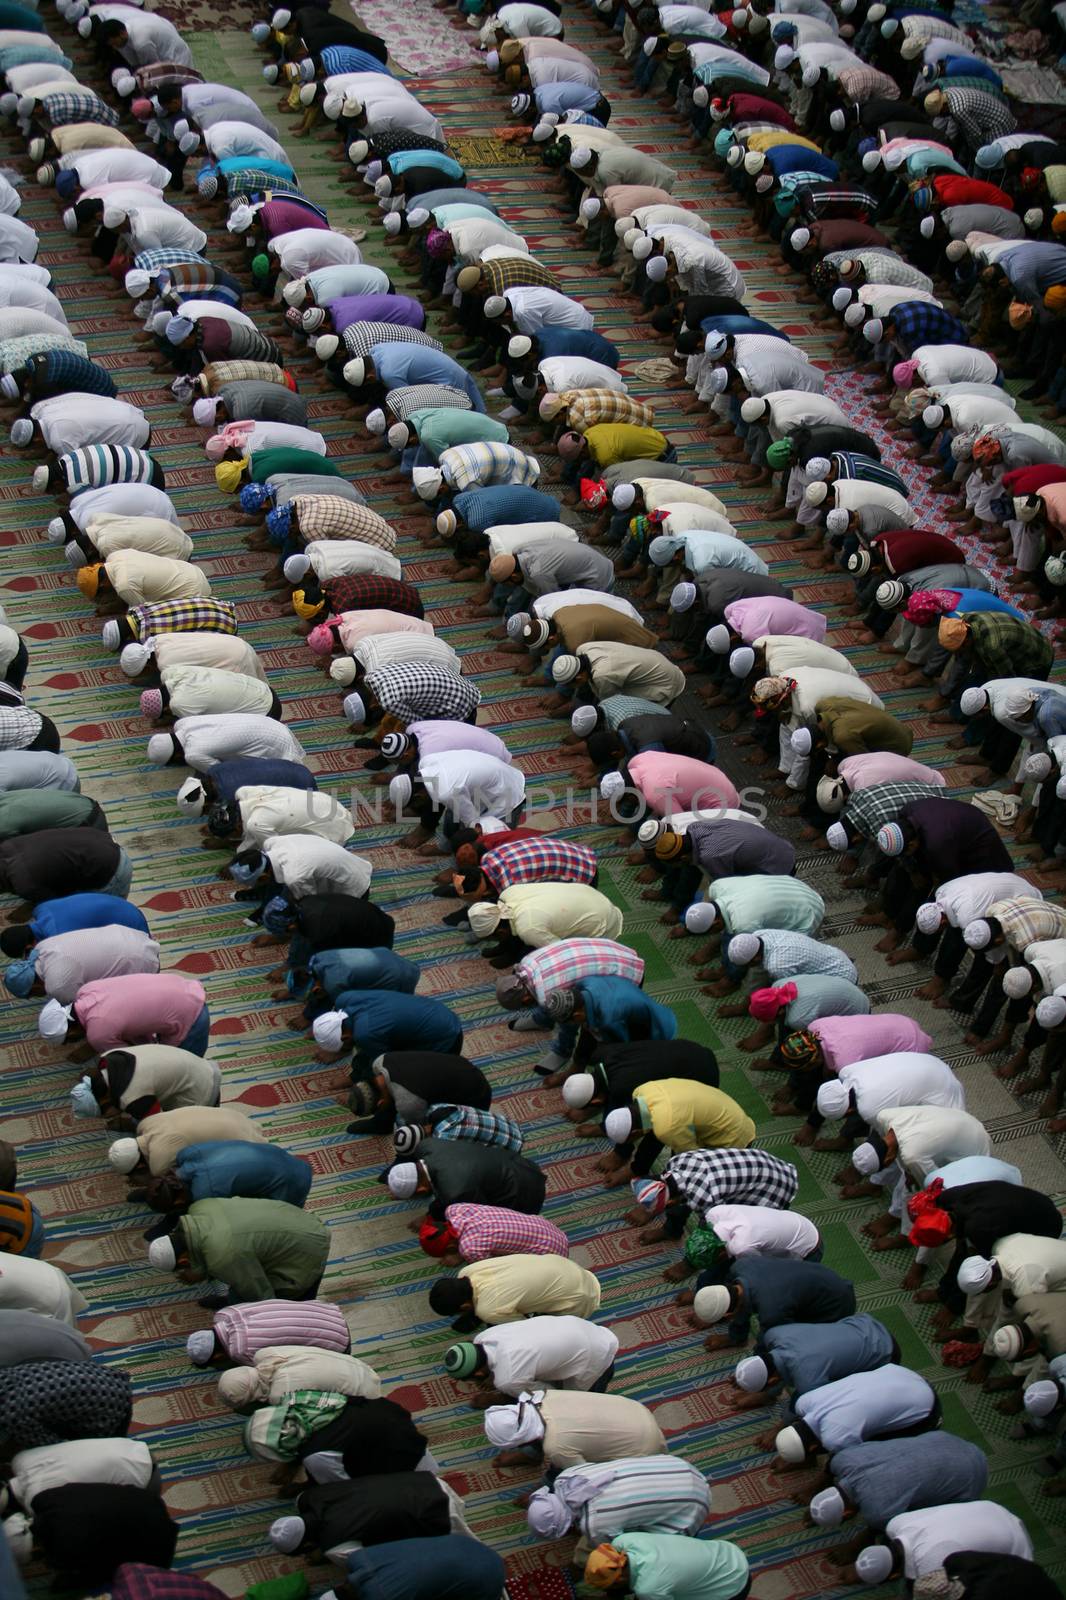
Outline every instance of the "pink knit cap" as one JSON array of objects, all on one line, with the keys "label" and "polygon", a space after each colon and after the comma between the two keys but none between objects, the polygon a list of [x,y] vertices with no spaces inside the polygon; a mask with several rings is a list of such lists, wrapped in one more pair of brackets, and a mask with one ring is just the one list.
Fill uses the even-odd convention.
[{"label": "pink knit cap", "polygon": [[323,623],[312,629],[306,637],[307,644],[314,653],[318,655],[330,654],[334,647],[336,636],[333,629],[327,624]]},{"label": "pink knit cap", "polygon": [[918,370],[919,364],[916,360],[909,360],[895,364],[892,370],[893,381],[898,387],[909,388],[913,383]]}]

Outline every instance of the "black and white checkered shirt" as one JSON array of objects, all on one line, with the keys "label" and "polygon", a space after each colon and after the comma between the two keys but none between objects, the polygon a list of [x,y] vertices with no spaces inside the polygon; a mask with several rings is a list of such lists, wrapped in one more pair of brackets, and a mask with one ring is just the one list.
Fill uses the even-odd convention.
[{"label": "black and white checkered shirt", "polygon": [[432,336],[422,331],[397,324],[377,321],[354,323],[344,330],[342,338],[346,351],[350,357],[366,358],[374,345],[392,342],[415,344],[439,351],[443,350],[443,345]]},{"label": "black and white checkered shirt", "polygon": [[796,1195],[799,1173],[794,1165],[762,1150],[749,1148],[698,1150],[678,1153],[665,1167],[665,1177],[671,1179],[687,1205],[703,1219],[707,1211],[715,1206],[730,1203],[787,1209]]},{"label": "black and white checkered shirt", "polygon": [[385,712],[406,723],[422,720],[467,720],[480,705],[481,695],[476,685],[434,665],[412,662],[378,668],[366,673],[366,686]]}]

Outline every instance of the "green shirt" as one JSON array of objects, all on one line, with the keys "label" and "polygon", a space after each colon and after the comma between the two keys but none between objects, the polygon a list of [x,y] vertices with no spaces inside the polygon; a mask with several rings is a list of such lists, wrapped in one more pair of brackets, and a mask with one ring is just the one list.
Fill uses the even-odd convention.
[{"label": "green shirt", "polygon": [[[96,803],[90,796],[66,791],[28,789],[9,792],[0,796],[0,838],[7,838],[46,829],[89,827]],[[101,812],[100,826],[107,826]]]},{"label": "green shirt", "polygon": [[257,482],[264,482],[274,474],[295,473],[317,476],[342,477],[343,473],[335,464],[317,453],[290,447],[276,447],[269,449],[257,451],[250,458],[250,478]]},{"label": "green shirt", "polygon": [[767,874],[718,878],[711,882],[707,897],[719,907],[727,930],[731,934],[751,932],[764,928],[813,934],[821,924],[825,908],[821,897],[803,881],[791,876]]},{"label": "green shirt", "polygon": [[181,1222],[192,1266],[205,1276],[225,1282],[236,1301],[258,1301],[273,1298],[300,1298],[315,1286],[324,1269],[330,1248],[329,1230],[309,1212],[280,1201],[266,1199],[228,1198],[200,1200],[191,1205]]},{"label": "green shirt", "polygon": [[749,1565],[743,1550],[737,1545],[722,1539],[706,1539],[672,1534],[624,1533],[609,1541],[613,1547],[627,1555],[629,1562],[629,1587],[638,1600],[731,1600],[740,1593],[748,1579]]},{"label": "green shirt", "polygon": [[485,414],[474,411],[463,411],[452,408],[429,408],[412,413],[409,420],[417,435],[421,445],[436,461],[444,450],[456,445],[477,442],[509,443],[509,433],[505,424]]}]

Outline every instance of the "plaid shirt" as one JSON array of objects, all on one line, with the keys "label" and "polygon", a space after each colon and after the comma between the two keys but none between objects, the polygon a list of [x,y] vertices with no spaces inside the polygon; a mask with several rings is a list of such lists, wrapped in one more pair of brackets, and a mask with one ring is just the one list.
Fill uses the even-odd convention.
[{"label": "plaid shirt", "polygon": [[246,381],[255,381],[272,383],[289,387],[284,369],[275,363],[240,360],[208,363],[200,374],[202,387],[208,396],[216,396],[226,384]]},{"label": "plaid shirt", "polygon": [[386,398],[385,405],[396,421],[406,422],[413,414],[424,409],[457,409],[465,411],[474,409],[470,397],[458,389],[447,385],[424,384],[405,386],[392,390]]},{"label": "plaid shirt", "polygon": [[246,1428],[245,1441],[250,1453],[262,1460],[295,1460],[307,1439],[339,1418],[347,1405],[349,1397],[341,1392],[324,1390],[300,1389],[287,1392],[280,1402],[254,1414],[261,1424],[253,1445],[249,1444]]},{"label": "plaid shirt", "polygon": [[392,526],[367,506],[330,494],[296,495],[291,503],[301,536],[308,542],[331,539],[360,541],[391,553],[395,550],[397,536]]},{"label": "plaid shirt", "polygon": [[365,682],[367,689],[385,712],[404,724],[420,720],[470,720],[481,702],[481,691],[471,682],[454,675],[444,667],[428,663],[417,662],[385,666],[367,672]]},{"label": "plaid shirt", "polygon": [[761,967],[774,979],[786,979],[800,975],[820,975],[836,977],[852,982],[857,980],[857,969],[851,959],[841,950],[806,935],[786,930],[760,929],[755,932],[762,945]]},{"label": "plaid shirt", "polygon": [[345,348],[352,357],[367,358],[375,345],[386,343],[416,344],[439,351],[443,350],[443,345],[436,339],[424,331],[405,327],[400,324],[373,321],[369,322],[360,321],[350,324],[345,330],[342,336]]},{"label": "plaid shirt", "polygon": [[900,256],[883,250],[868,249],[855,252],[849,256],[848,252],[840,253],[839,259],[853,259],[860,262],[864,270],[866,282],[872,284],[891,285],[933,292],[933,280]]},{"label": "plaid shirt", "polygon": [[531,257],[508,257],[481,263],[481,276],[486,288],[487,295],[503,296],[507,289],[523,287],[542,287],[559,291],[559,281],[550,269]]},{"label": "plaid shirt", "polygon": [[937,86],[946,97],[950,113],[950,120],[954,122],[968,144],[975,149],[987,143],[1015,132],[1018,126],[1017,121],[1003,100],[988,91],[987,86],[980,89],[949,86],[950,80],[940,80]]},{"label": "plaid shirt", "polygon": [[866,190],[837,185],[804,188],[798,192],[799,210],[806,222],[845,218],[872,222],[877,216],[879,204],[876,198]]},{"label": "plaid shirt", "polygon": [[850,795],[843,809],[842,818],[858,833],[870,840],[875,839],[880,828],[891,822],[897,821],[904,808],[913,801],[947,797],[947,791],[939,787],[910,781],[879,783]]},{"label": "plaid shirt", "polygon": [[38,361],[31,362],[33,387],[38,392],[49,390],[57,394],[67,392],[87,393],[107,397],[115,397],[117,392],[111,377],[102,367],[70,350],[63,349],[46,352]]},{"label": "plaid shirt", "polygon": [[573,399],[567,401],[566,416],[568,429],[583,434],[588,428],[601,424],[630,424],[643,427],[653,427],[655,419],[652,408],[619,391],[611,389],[596,390],[576,390]]},{"label": "plaid shirt", "polygon": [[542,1005],[553,991],[574,987],[591,977],[621,977],[639,987],[643,981],[645,964],[635,951],[613,940],[589,938],[574,938],[554,942],[535,950],[515,965],[514,972],[532,994],[538,1005]]},{"label": "plaid shirt", "polygon": [[401,581],[375,575],[353,575],[328,579],[321,586],[333,613],[338,614],[350,611],[381,609],[422,619],[424,615],[423,605],[416,588]]},{"label": "plaid shirt", "polygon": [[267,173],[260,170],[250,168],[222,175],[227,197],[231,199],[260,193],[267,188],[275,195],[283,194],[303,195],[298,181]]},{"label": "plaid shirt", "polygon": [[430,1105],[427,1119],[432,1125],[433,1138],[455,1141],[464,1140],[500,1147],[517,1154],[521,1152],[524,1140],[523,1131],[516,1123],[504,1115],[465,1106]]},{"label": "plaid shirt", "polygon": [[837,478],[875,483],[894,490],[907,499],[908,488],[901,476],[872,458],[850,452],[832,452],[830,459],[837,472]]},{"label": "plaid shirt", "polygon": [[1008,677],[1027,677],[1047,679],[1054,661],[1054,647],[1036,628],[1026,621],[1001,613],[977,613],[966,616],[970,643],[979,668],[985,678]]},{"label": "plaid shirt", "polygon": [[401,130],[383,129],[378,131],[364,130],[363,137],[367,138],[371,147],[371,157],[384,160],[391,154],[413,150],[430,150],[444,152],[447,147],[439,141],[427,136]]},{"label": "plaid shirt", "polygon": [[996,902],[989,906],[986,917],[999,921],[1007,942],[1014,950],[1024,950],[1030,943],[1066,938],[1066,910],[1046,901],[1028,897],[1016,897]]},{"label": "plaid shirt", "polygon": [[562,1230],[542,1216],[523,1214],[504,1208],[467,1203],[454,1203],[445,1209],[445,1219],[458,1236],[459,1252],[465,1262],[469,1263],[503,1255],[520,1254],[569,1256],[569,1242]]},{"label": "plaid shirt", "polygon": [[613,731],[617,730],[624,721],[631,717],[653,714],[662,715],[662,706],[640,697],[616,693],[601,700],[598,708],[608,728]]},{"label": "plaid shirt", "polygon": [[43,725],[43,717],[23,706],[0,706],[0,750],[25,750],[37,737]]},{"label": "plaid shirt", "polygon": [[58,465],[64,476],[68,493],[75,494],[80,490],[117,483],[155,483],[162,477],[161,470],[148,452],[127,446],[93,445],[63,455],[59,458]]},{"label": "plaid shirt", "polygon": [[463,520],[471,531],[484,532],[489,528],[503,524],[514,524],[557,519],[559,514],[558,503],[550,496],[525,485],[498,485],[480,489],[467,490],[456,496],[453,506],[456,515]]},{"label": "plaid shirt", "polygon": [[536,458],[508,444],[492,442],[472,442],[449,447],[439,456],[439,466],[446,484],[457,493],[469,488],[497,484],[533,485],[540,476],[541,468]]},{"label": "plaid shirt", "polygon": [[162,269],[193,263],[201,264],[206,267],[211,265],[203,255],[186,249],[170,248],[161,248],[141,251],[134,256],[133,263],[137,269],[146,271],[153,277]]},{"label": "plaid shirt", "polygon": [[788,1209],[798,1190],[798,1172],[794,1165],[762,1150],[747,1148],[686,1151],[673,1156],[664,1168],[664,1176],[673,1182],[687,1207],[698,1213],[703,1223],[707,1211],[717,1205],[732,1203]]},{"label": "plaid shirt", "polygon": [[40,103],[39,110],[53,127],[76,123],[94,123],[116,128],[120,120],[119,114],[92,92],[58,92],[46,96]]},{"label": "plaid shirt", "polygon": [[895,345],[908,356],[916,349],[926,345],[949,344],[970,345],[969,333],[961,322],[935,303],[923,301],[904,301],[896,305],[885,320],[891,320],[895,329]]},{"label": "plaid shirt", "polygon": [[219,1592],[215,1586],[192,1573],[178,1573],[139,1563],[124,1562],[116,1571],[111,1583],[110,1592],[113,1600],[216,1600]]},{"label": "plaid shirt", "polygon": [[39,333],[0,341],[0,371],[8,373],[20,370],[35,355],[63,351],[80,356],[84,360],[89,361],[89,353],[87,345],[66,335]]},{"label": "plaid shirt", "polygon": [[143,642],[156,635],[190,632],[207,632],[230,635],[237,635],[236,607],[232,602],[201,598],[197,599],[157,601],[132,608],[126,615],[138,641]]},{"label": "plaid shirt", "polygon": [[499,894],[514,884],[550,881],[592,884],[597,872],[597,859],[595,850],[545,836],[540,839],[518,840],[487,852],[481,857],[481,870],[495,892]]},{"label": "plaid shirt", "polygon": [[900,87],[890,76],[873,68],[845,64],[829,75],[834,78],[842,97],[856,105],[874,97],[898,100],[901,95]]}]

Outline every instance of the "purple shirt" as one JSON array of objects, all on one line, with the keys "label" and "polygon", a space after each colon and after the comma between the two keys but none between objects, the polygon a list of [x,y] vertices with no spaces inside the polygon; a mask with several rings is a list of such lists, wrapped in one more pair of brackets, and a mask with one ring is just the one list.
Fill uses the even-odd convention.
[{"label": "purple shirt", "polygon": [[407,733],[418,741],[419,757],[440,755],[462,749],[483,753],[511,765],[510,752],[502,740],[486,729],[451,720],[414,722],[408,725]]},{"label": "purple shirt", "polygon": [[827,628],[827,622],[824,616],[793,601],[772,596],[754,596],[735,601],[726,606],[723,614],[728,625],[748,644],[767,635],[788,635],[823,642]]},{"label": "purple shirt", "polygon": [[819,1018],[810,1024],[810,1030],[820,1042],[826,1069],[834,1074],[847,1065],[899,1052],[929,1053],[932,1048],[932,1040],[912,1019],[903,1014],[875,1012],[867,1015],[844,1015]]},{"label": "purple shirt", "polygon": [[279,198],[264,203],[257,214],[257,220],[268,238],[272,239],[288,233],[304,229],[316,229],[329,231],[329,224],[316,211],[293,200]]},{"label": "purple shirt", "polygon": [[351,325],[361,322],[384,322],[421,330],[424,326],[425,314],[418,301],[404,295],[368,294],[341,297],[329,303],[329,311],[335,332],[340,335]]}]

